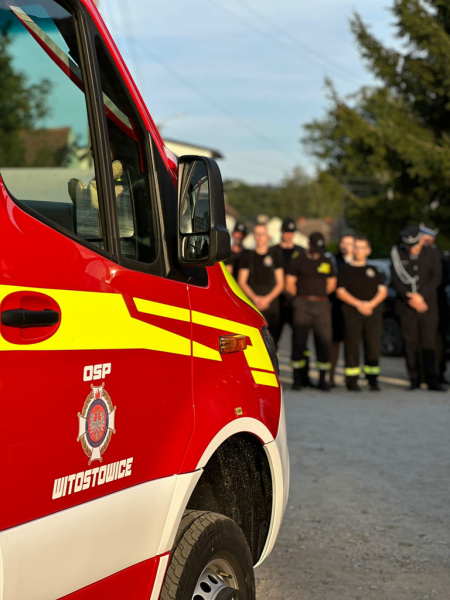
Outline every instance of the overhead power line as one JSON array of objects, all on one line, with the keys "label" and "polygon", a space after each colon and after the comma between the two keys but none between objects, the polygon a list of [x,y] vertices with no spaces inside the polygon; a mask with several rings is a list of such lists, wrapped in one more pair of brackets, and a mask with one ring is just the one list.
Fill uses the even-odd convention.
[{"label": "overhead power line", "polygon": [[[293,45],[310,55],[311,59],[324,68],[334,71],[338,77],[348,80],[359,81],[359,79],[349,70],[326,57],[322,56],[314,49],[303,43],[286,31],[279,27],[258,11],[244,2],[237,0],[236,1],[249,12],[260,19],[273,30],[279,33],[275,35],[270,32],[261,28],[252,21],[248,19],[224,5],[216,0],[206,0],[212,5],[241,23],[249,29],[287,51],[292,55]],[[282,35],[281,39],[278,34]]]},{"label": "overhead power line", "polygon": [[[139,47],[138,50],[143,56],[152,58],[153,61],[157,63],[179,81],[210,105],[213,106],[220,112],[235,122],[241,128],[247,131],[262,141],[266,145],[273,149],[286,153],[285,149],[278,145],[278,143],[262,133],[246,121],[236,116],[224,106],[212,97],[207,94],[201,89],[196,86],[186,77],[168,63],[162,60],[158,55],[154,53],[147,47]],[[118,32],[118,25],[110,15],[108,20],[116,32]],[[129,22],[127,29],[127,36],[132,36],[132,24]],[[139,57],[135,53],[134,62],[138,63]]]},{"label": "overhead power line", "polygon": [[329,65],[331,67],[356,80],[357,78],[351,70],[316,51],[315,49],[302,42],[288,31],[279,26],[268,18],[265,15],[243,0],[234,0],[249,12],[264,22],[270,27],[288,39],[294,44],[304,51],[314,56],[318,59]]},{"label": "overhead power line", "polygon": [[137,78],[138,84],[144,95],[147,90],[146,89],[145,81],[142,75],[140,68],[140,64],[136,52],[135,41],[129,7],[128,0],[123,0],[119,3],[120,9],[122,14],[126,29],[126,34],[128,39],[128,43],[130,50],[131,57],[134,65]]},{"label": "overhead power line", "polygon": [[190,80],[184,76],[177,70],[169,64],[165,62],[147,48],[141,52],[149,56],[163,68],[179,80],[180,80],[190,89],[209,104],[214,107],[220,112],[234,121],[242,128],[251,133],[273,149],[276,149],[284,152],[285,150],[278,146],[278,143],[266,136],[244,120],[238,117],[213,98],[192,84]]}]

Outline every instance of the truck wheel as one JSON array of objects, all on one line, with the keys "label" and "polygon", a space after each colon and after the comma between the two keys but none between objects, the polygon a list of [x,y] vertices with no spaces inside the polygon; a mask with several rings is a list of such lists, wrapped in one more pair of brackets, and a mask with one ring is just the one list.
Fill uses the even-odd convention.
[{"label": "truck wheel", "polygon": [[175,541],[160,600],[255,600],[255,583],[251,553],[243,533],[239,526],[232,520],[218,513],[188,510],[184,514]]}]

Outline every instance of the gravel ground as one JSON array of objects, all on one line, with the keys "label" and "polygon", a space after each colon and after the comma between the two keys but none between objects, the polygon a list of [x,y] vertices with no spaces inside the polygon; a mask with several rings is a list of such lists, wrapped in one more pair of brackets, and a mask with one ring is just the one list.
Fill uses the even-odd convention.
[{"label": "gravel ground", "polygon": [[351,600],[435,600],[450,599],[450,447],[449,436],[450,414],[450,394],[431,393],[425,390],[407,392],[403,359],[383,359],[383,391],[377,394],[366,391],[358,394],[348,394],[342,386],[327,395],[313,390],[297,393],[289,391],[290,376],[286,353],[281,353],[291,466],[291,488],[288,506],[278,541],[272,554],[256,572],[258,600]]}]

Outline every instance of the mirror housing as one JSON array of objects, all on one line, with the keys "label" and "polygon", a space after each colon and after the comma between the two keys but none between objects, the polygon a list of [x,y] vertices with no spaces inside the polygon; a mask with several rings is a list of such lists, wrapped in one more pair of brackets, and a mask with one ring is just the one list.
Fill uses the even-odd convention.
[{"label": "mirror housing", "polygon": [[[182,266],[211,266],[229,257],[231,250],[231,240],[226,224],[225,205],[222,178],[219,168],[215,160],[202,156],[188,155],[179,158],[178,167],[178,260]],[[209,218],[199,218],[195,213],[196,206],[189,208],[189,198],[192,198],[192,182],[197,172],[203,173],[200,187],[209,191]],[[191,228],[187,227],[186,222],[191,220]],[[196,231],[197,224],[201,224],[200,230]],[[205,217],[208,217],[207,213],[203,213]]]}]

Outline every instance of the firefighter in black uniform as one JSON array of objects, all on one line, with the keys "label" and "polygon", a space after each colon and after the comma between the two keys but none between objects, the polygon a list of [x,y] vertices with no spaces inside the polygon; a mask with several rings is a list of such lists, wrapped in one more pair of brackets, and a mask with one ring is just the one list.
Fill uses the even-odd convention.
[{"label": "firefighter in black uniform", "polygon": [[[331,357],[330,386],[335,388],[334,376],[337,363],[339,356],[340,345],[344,340],[345,333],[344,318],[342,312],[342,302],[337,298],[336,293],[330,294],[330,300],[332,304],[332,328],[333,336],[332,340]],[[339,244],[338,252],[334,255],[335,265],[338,274],[341,267],[352,262],[353,258],[355,236],[351,233],[344,233],[341,237]]]},{"label": "firefighter in black uniform", "polygon": [[254,229],[254,235],[256,243],[256,250],[247,252],[241,259],[238,280],[239,286],[261,312],[267,321],[270,332],[274,334],[278,326],[280,307],[278,299],[284,288],[284,280],[283,259],[277,247],[269,248],[269,236],[265,225],[257,224]]},{"label": "firefighter in black uniform", "polygon": [[331,318],[331,306],[327,296],[335,290],[337,279],[335,269],[332,259],[324,256],[325,244],[323,235],[318,232],[312,234],[309,241],[309,247],[307,251],[291,261],[287,268],[286,283],[286,291],[293,296],[293,315],[294,331],[292,360],[292,365],[294,369],[294,382],[293,389],[298,390],[302,387],[302,375],[306,367],[305,353],[307,349],[307,342],[310,329],[314,332],[317,365],[320,374],[319,389],[329,392],[329,386],[326,376],[330,369],[330,359],[332,331]]},{"label": "firefighter in black uniform", "polygon": [[[285,274],[291,260],[296,258],[301,254],[305,252],[305,249],[295,244],[293,240],[296,229],[296,225],[293,219],[288,218],[283,221],[281,231],[281,241],[277,247],[283,259],[283,266]],[[274,332],[274,341],[278,345],[285,324],[290,325],[293,335],[293,318],[292,297],[284,290],[279,298],[280,304],[280,316],[278,326]],[[310,385],[308,374],[307,368],[302,383],[305,387]],[[308,363],[309,354],[307,351],[305,357]]]},{"label": "firefighter in black uniform", "polygon": [[342,266],[339,271],[336,295],[343,302],[342,309],[345,327],[345,374],[348,391],[360,391],[358,380],[361,371],[359,357],[361,341],[363,342],[364,356],[364,372],[372,391],[379,391],[378,376],[380,372],[379,363],[383,324],[383,309],[382,305],[387,296],[388,291],[381,275],[373,266],[367,265],[367,259],[371,252],[370,241],[364,237],[356,237],[354,244],[354,262]]},{"label": "firefighter in black uniform", "polygon": [[434,230],[421,223],[420,228],[423,246],[434,248],[441,262],[442,268],[442,279],[441,284],[438,289],[438,310],[439,314],[438,337],[438,351],[439,377],[440,383],[447,383],[445,376],[447,365],[447,357],[448,349],[447,334],[449,327],[449,309],[446,291],[447,286],[450,284],[450,253],[447,251],[442,251],[437,248],[435,244],[436,238],[439,232],[439,229]]},{"label": "firefighter in black uniform", "polygon": [[247,235],[247,229],[244,223],[236,223],[236,224],[231,236],[232,237],[231,252],[229,258],[224,262],[227,268],[237,281],[241,260],[248,251],[243,246],[243,241]]},{"label": "firefighter in black uniform", "polygon": [[423,368],[426,382],[430,391],[446,391],[439,382],[437,370],[438,297],[437,292],[442,280],[442,266],[434,249],[423,246],[423,241],[419,228],[414,226],[408,226],[400,233],[403,244],[399,247],[394,246],[391,253],[392,265],[392,286],[398,294],[397,303],[397,309],[400,319],[404,339],[408,371],[411,383],[410,390],[420,388],[421,378],[421,357],[423,361]]}]

